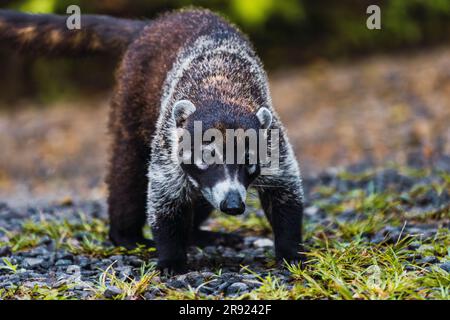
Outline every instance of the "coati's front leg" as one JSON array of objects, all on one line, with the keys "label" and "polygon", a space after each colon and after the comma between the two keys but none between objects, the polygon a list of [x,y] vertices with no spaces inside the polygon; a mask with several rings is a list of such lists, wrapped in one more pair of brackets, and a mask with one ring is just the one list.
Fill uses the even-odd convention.
[{"label": "coati's front leg", "polygon": [[172,208],[174,210],[160,211],[155,215],[155,220],[152,224],[152,230],[158,254],[158,269],[168,273],[184,273],[187,269],[187,248],[189,239],[189,235],[191,227],[191,209],[184,207],[186,208]]},{"label": "coati's front leg", "polygon": [[167,273],[182,273],[186,271],[187,267],[187,250],[190,234],[192,227],[192,210],[190,202],[185,196],[185,192],[181,177],[177,179],[176,175],[165,176],[160,174],[169,171],[156,165],[151,165],[149,172],[148,199],[147,206],[148,217],[157,249],[158,259],[158,269]]},{"label": "coati's front leg", "polygon": [[155,245],[152,241],[144,238],[143,233],[143,229],[146,219],[146,189],[148,181],[147,176],[147,166],[148,160],[140,152],[139,145],[131,140],[127,140],[121,135],[115,132],[115,137],[112,148],[112,156],[107,181],[109,190],[108,199],[108,208],[110,223],[110,228],[109,235],[111,240],[115,245],[125,247],[131,249],[140,244],[151,246]]},{"label": "coati's front leg", "polygon": [[302,260],[302,256],[300,252],[302,251],[302,223],[303,207],[300,177],[285,177],[287,178],[278,177],[274,178],[268,177],[258,180],[258,191],[263,209],[272,226],[274,236],[275,252],[277,260],[281,261],[296,262]]},{"label": "coati's front leg", "polygon": [[194,201],[193,210],[193,223],[192,234],[190,239],[191,244],[199,247],[203,247],[215,245],[234,246],[238,244],[243,242],[243,238],[239,235],[234,233],[226,233],[213,231],[203,230],[202,231],[201,226],[205,220],[206,221],[214,209],[212,205],[208,203],[205,199],[201,197]]}]

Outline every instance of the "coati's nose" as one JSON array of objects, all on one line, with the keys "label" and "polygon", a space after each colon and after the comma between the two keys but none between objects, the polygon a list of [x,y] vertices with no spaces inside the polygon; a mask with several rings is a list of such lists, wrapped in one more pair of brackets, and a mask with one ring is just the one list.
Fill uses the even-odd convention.
[{"label": "coati's nose", "polygon": [[245,212],[245,203],[243,202],[239,192],[235,191],[231,191],[226,195],[225,200],[223,200],[220,204],[220,210],[225,213],[232,215],[239,215]]}]

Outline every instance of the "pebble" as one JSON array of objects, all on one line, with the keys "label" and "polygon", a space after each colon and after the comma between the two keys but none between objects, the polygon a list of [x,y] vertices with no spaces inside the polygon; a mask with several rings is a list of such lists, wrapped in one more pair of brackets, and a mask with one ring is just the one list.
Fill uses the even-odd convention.
[{"label": "pebble", "polygon": [[4,247],[0,247],[0,257],[4,257],[8,256],[12,254],[11,247],[7,246],[2,246]]},{"label": "pebble", "polygon": [[238,282],[231,284],[227,289],[227,291],[226,291],[228,295],[234,295],[241,294],[247,292],[248,292],[248,285],[242,282]]},{"label": "pebble", "polygon": [[272,240],[270,239],[261,238],[253,242],[253,245],[257,248],[264,248],[273,247],[274,244]]},{"label": "pebble", "polygon": [[110,299],[122,294],[123,292],[121,289],[115,286],[108,286],[104,292],[104,297]]},{"label": "pebble", "polygon": [[417,264],[434,264],[439,262],[438,258],[434,256],[426,256],[421,259],[417,260],[416,261]]},{"label": "pebble", "polygon": [[443,262],[445,263],[441,263],[439,266],[441,269],[449,273],[450,273],[450,262]]},{"label": "pebble", "polygon": [[188,286],[186,282],[182,280],[176,279],[170,279],[170,280],[166,282],[166,285],[171,288],[176,289],[180,289],[187,288]]},{"label": "pebble", "polygon": [[33,269],[41,266],[41,265],[44,261],[44,259],[40,258],[25,258],[22,263],[22,266],[25,268],[29,268]]},{"label": "pebble", "polygon": [[55,266],[67,266],[72,264],[72,261],[71,260],[61,259],[57,261],[56,260]]},{"label": "pebble", "polygon": [[81,269],[80,266],[76,265],[69,265],[66,270],[66,273],[69,274],[79,274],[81,273]]}]

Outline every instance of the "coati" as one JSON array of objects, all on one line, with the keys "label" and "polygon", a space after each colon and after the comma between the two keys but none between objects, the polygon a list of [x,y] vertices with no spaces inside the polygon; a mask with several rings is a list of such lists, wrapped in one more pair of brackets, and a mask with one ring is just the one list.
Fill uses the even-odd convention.
[{"label": "coati", "polygon": [[[199,229],[202,223],[214,209],[233,215],[240,214],[245,210],[246,191],[251,185],[257,190],[265,213],[273,228],[276,259],[292,261],[300,259],[303,192],[299,168],[284,128],[272,106],[266,73],[249,40],[234,26],[210,11],[201,9],[191,9],[172,12],[150,21],[135,21],[95,15],[82,15],[80,30],[67,30],[64,16],[27,14],[0,10],[0,41],[7,42],[19,50],[26,50],[46,54],[81,54],[95,52],[118,53],[121,57],[109,120],[109,127],[113,140],[107,184],[109,189],[108,206],[110,221],[110,238],[114,244],[130,248],[141,243],[152,245],[143,235],[143,227],[147,218],[151,226],[158,254],[158,268],[178,273],[187,269],[187,244],[215,241],[215,234]],[[172,156],[173,145],[178,143],[177,130],[181,128],[192,131],[194,121],[201,121],[204,130],[209,128],[226,129],[279,129],[279,166],[268,175],[261,175],[262,164],[245,165],[239,164],[206,165],[177,163]]]}]

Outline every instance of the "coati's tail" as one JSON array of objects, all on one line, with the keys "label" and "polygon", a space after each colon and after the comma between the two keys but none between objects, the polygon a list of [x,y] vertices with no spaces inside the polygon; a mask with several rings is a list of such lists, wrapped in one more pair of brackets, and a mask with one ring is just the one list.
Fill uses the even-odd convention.
[{"label": "coati's tail", "polygon": [[115,54],[123,52],[140,31],[146,24],[146,22],[137,20],[129,20],[97,15],[81,15],[81,28],[71,30],[67,28],[66,21],[69,16],[45,14],[29,14],[7,10],[0,10],[0,43],[3,42],[7,43],[17,50],[35,52],[39,54],[62,54],[75,55],[90,52],[97,52]]}]

